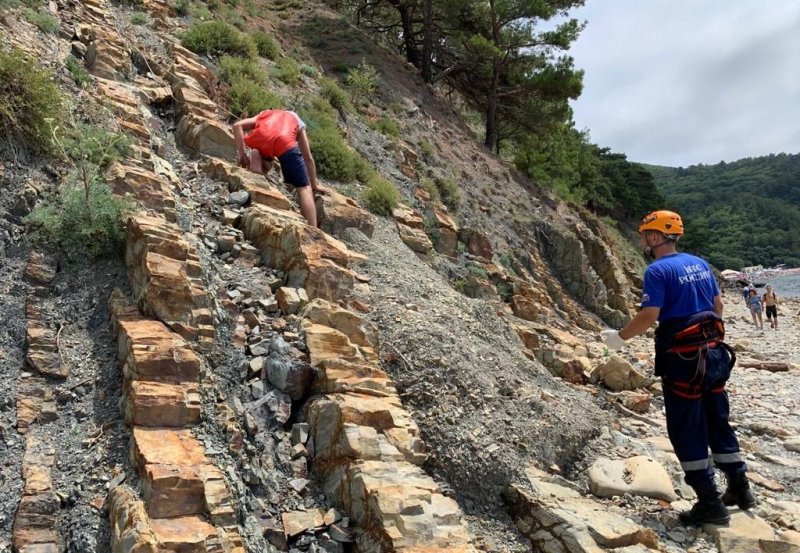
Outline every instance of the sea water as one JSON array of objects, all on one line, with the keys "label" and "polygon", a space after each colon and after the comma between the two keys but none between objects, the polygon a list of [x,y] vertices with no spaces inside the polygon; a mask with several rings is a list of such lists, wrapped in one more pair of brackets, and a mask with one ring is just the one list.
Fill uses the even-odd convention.
[{"label": "sea water", "polygon": [[796,298],[800,297],[800,274],[786,274],[770,278],[766,282],[766,284],[771,284],[774,291],[778,297],[789,297]]}]

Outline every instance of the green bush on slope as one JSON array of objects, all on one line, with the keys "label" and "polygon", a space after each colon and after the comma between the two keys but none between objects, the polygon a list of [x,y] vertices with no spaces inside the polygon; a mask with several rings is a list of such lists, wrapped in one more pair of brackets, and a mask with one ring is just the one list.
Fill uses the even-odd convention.
[{"label": "green bush on slope", "polygon": [[315,98],[309,106],[300,110],[300,116],[306,123],[314,157],[320,175],[328,178],[345,182],[356,180],[366,182],[370,170],[368,166],[358,153],[349,148],[336,123],[335,114],[330,105],[321,98]]},{"label": "green bush on slope", "polygon": [[378,215],[387,216],[391,215],[397,205],[398,199],[398,193],[395,187],[388,181],[376,174],[374,174],[369,180],[365,189],[362,193],[361,198],[365,206],[370,211]]},{"label": "green bush on slope", "polygon": [[108,185],[102,177],[102,170],[129,150],[132,140],[125,135],[108,131],[102,128],[79,123],[63,140],[64,151],[74,163],[74,167],[60,192],[44,201],[26,218],[26,222],[32,225],[34,239],[47,243],[60,246],[71,255],[88,255],[92,257],[101,257],[118,251],[124,237],[123,216],[132,207],[129,202],[113,195]]},{"label": "green bush on slope", "polygon": [[269,90],[269,80],[266,73],[258,64],[256,60],[237,56],[224,56],[220,61],[220,78],[231,86],[228,92],[230,113],[239,118],[253,116],[266,109],[282,107],[283,103],[281,98]]},{"label": "green bush on slope", "polygon": [[189,29],[180,34],[181,44],[188,49],[198,54],[209,55],[231,54],[246,57],[255,57],[257,53],[257,47],[252,37],[239,31],[229,24],[223,21],[211,21],[194,23]]},{"label": "green bush on slope", "polygon": [[24,14],[25,18],[43,32],[57,35],[60,29],[59,20],[43,10],[36,11],[32,9],[25,9]]},{"label": "green bush on slope", "polygon": [[19,144],[38,152],[51,151],[55,143],[53,136],[54,129],[59,127],[63,119],[63,104],[60,92],[54,83],[52,74],[41,68],[20,50],[13,49],[6,52],[0,51],[0,129],[1,133],[0,140]]},{"label": "green bush on slope", "polygon": [[275,60],[280,54],[280,48],[277,42],[267,33],[263,31],[255,31],[250,33],[251,36],[256,46],[258,53],[260,56],[270,60]]}]

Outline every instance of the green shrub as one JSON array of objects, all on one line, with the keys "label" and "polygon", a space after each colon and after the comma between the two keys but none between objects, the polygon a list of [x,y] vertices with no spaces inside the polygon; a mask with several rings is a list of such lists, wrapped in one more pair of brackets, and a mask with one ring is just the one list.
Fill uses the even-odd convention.
[{"label": "green shrub", "polygon": [[131,18],[131,23],[134,25],[146,25],[150,23],[150,18],[146,13],[142,12],[135,12]]},{"label": "green shrub", "polygon": [[256,17],[258,14],[258,10],[256,6],[252,0],[247,0],[246,5],[246,11],[249,17]]},{"label": "green shrub", "polygon": [[311,77],[317,76],[317,69],[309,64],[301,63],[299,66],[299,71],[304,75]]},{"label": "green shrub", "polygon": [[338,84],[334,79],[323,77],[320,82],[321,86],[320,95],[329,102],[331,106],[337,110],[341,114],[352,111],[352,107],[349,101],[347,94]]},{"label": "green shrub", "polygon": [[45,200],[25,220],[33,226],[34,238],[63,247],[70,254],[98,257],[117,252],[124,237],[123,216],[133,205],[129,202],[114,196],[101,176],[104,169],[115,160],[127,153],[134,141],[126,135],[112,132],[100,127],[83,124],[78,124],[67,133],[62,143],[65,152],[74,163],[74,168],[68,177],[66,185],[57,196]]},{"label": "green shrub", "polygon": [[518,276],[516,271],[514,267],[515,261],[512,255],[507,252],[499,254],[498,258],[501,265],[508,270],[509,273],[513,276]]},{"label": "green shrub", "polygon": [[376,174],[369,180],[362,194],[362,200],[366,208],[373,213],[384,216],[390,216],[397,205],[398,199],[398,193],[395,187],[388,181]]},{"label": "green shrub", "polygon": [[420,152],[423,158],[427,163],[431,163],[434,158],[434,146],[430,142],[426,141],[422,141],[419,145]]},{"label": "green shrub", "polygon": [[436,202],[440,201],[440,193],[433,180],[428,178],[420,178],[420,185],[430,196],[432,201]]},{"label": "green shrub", "polygon": [[45,33],[58,34],[60,29],[60,24],[58,19],[43,11],[36,11],[30,8],[25,10],[24,15],[27,20]]},{"label": "green shrub", "polygon": [[458,186],[452,178],[436,180],[436,185],[440,193],[442,203],[443,203],[453,212],[457,211],[460,204],[461,198]]},{"label": "green shrub", "polygon": [[380,117],[380,118],[369,123],[370,128],[377,131],[390,138],[399,138],[400,134],[400,128],[396,121],[386,117]]},{"label": "green shrub", "polygon": [[374,95],[377,88],[379,76],[378,70],[374,67],[370,65],[363,59],[360,65],[355,68],[351,68],[348,72],[346,78],[346,82],[351,92],[351,101],[357,105],[365,101],[370,101]]},{"label": "green shrub", "polygon": [[[488,274],[486,270],[480,266],[471,263],[467,265],[467,270],[470,275],[483,280],[488,280]],[[460,245],[463,243],[459,243]]]},{"label": "green shrub", "polygon": [[190,14],[191,9],[192,5],[190,0],[178,0],[175,2],[174,9],[178,16],[185,16]]},{"label": "green shrub", "polygon": [[277,42],[267,33],[263,31],[255,31],[250,33],[250,35],[256,45],[257,51],[260,56],[270,60],[275,60],[280,55],[281,50]]},{"label": "green shrub", "polygon": [[310,106],[301,108],[300,115],[307,125],[307,131],[318,172],[324,177],[345,182],[352,181],[358,178],[363,171],[363,163],[359,155],[348,147],[336,123],[335,113],[330,105],[321,98],[314,98]]},{"label": "green shrub", "polygon": [[264,110],[277,108],[283,105],[283,100],[278,96],[272,92],[264,85],[246,78],[239,78],[234,80],[229,91],[229,110],[238,118],[254,116]]},{"label": "green shrub", "polygon": [[90,184],[88,191],[73,178],[57,196],[45,201],[26,217],[26,222],[34,227],[32,234],[34,238],[51,244],[57,244],[70,254],[77,255],[88,254],[94,258],[118,252],[124,238],[123,215],[132,208],[130,203],[113,195],[109,187],[102,179],[95,175]]},{"label": "green shrub", "polygon": [[497,284],[496,288],[501,299],[503,301],[507,303],[510,302],[514,295],[514,289],[512,284],[504,281]]},{"label": "green shrub", "polygon": [[431,240],[434,243],[438,242],[441,237],[441,231],[438,222],[436,218],[433,214],[427,214],[423,221],[423,229],[426,234]]},{"label": "green shrub", "polygon": [[134,142],[132,138],[126,134],[113,132],[98,126],[80,123],[68,131],[62,142],[65,153],[75,162],[76,166],[86,165],[95,166],[100,170],[104,169],[114,161],[128,154]]},{"label": "green shrub", "polygon": [[296,85],[300,79],[300,71],[297,63],[293,58],[287,57],[283,57],[277,62],[277,66],[273,70],[274,76],[288,85]]},{"label": "green shrub", "polygon": [[191,9],[190,13],[191,17],[202,20],[211,20],[213,17],[211,12],[205,4],[194,4]]},{"label": "green shrub", "polygon": [[266,109],[280,107],[284,103],[281,98],[269,90],[269,80],[266,73],[255,60],[236,56],[224,56],[220,61],[220,78],[231,86],[228,91],[229,109],[236,117],[246,117],[253,116]]},{"label": "green shrub", "polygon": [[39,67],[37,63],[28,57],[19,48],[8,51],[0,51],[0,140],[20,143],[35,151],[50,151],[54,147],[53,131],[61,125],[63,118],[62,98],[59,90],[54,83],[52,73]]},{"label": "green shrub", "polygon": [[33,9],[37,9],[41,8],[44,4],[44,0],[0,0],[0,9],[4,10],[17,8],[23,6],[27,8]]},{"label": "green shrub", "polygon": [[309,135],[317,169],[323,177],[346,182],[356,180],[358,172],[355,159],[357,155],[350,150],[337,128],[325,125],[316,127],[309,127]]},{"label": "green shrub", "polygon": [[229,54],[247,57],[255,57],[257,53],[256,45],[251,37],[238,31],[231,25],[223,21],[212,21],[195,23],[180,35],[182,45],[197,54],[212,55]]},{"label": "green shrub", "polygon": [[229,23],[234,26],[238,29],[242,31],[248,26],[245,20],[242,15],[235,11],[231,10],[225,15],[224,19]]},{"label": "green shrub", "polygon": [[237,56],[223,56],[220,60],[220,78],[227,83],[231,84],[238,79],[243,78],[265,85],[269,82],[267,74],[254,59]]},{"label": "green shrub", "polygon": [[65,65],[70,74],[77,85],[82,88],[85,88],[92,80],[90,75],[80,60],[79,60],[73,56],[69,56],[66,61]]}]

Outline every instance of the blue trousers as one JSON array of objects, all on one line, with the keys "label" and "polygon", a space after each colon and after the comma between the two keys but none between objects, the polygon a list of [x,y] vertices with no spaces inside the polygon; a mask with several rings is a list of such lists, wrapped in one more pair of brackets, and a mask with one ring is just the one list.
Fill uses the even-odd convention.
[{"label": "blue trousers", "polygon": [[731,369],[730,354],[725,348],[720,346],[706,350],[704,363],[698,358],[698,354],[689,355],[667,354],[662,378],[668,435],[685,474],[685,482],[696,490],[715,488],[714,465],[729,475],[744,473],[748,470],[742,456],[736,436],[729,423],[729,399],[724,387],[730,376]]}]

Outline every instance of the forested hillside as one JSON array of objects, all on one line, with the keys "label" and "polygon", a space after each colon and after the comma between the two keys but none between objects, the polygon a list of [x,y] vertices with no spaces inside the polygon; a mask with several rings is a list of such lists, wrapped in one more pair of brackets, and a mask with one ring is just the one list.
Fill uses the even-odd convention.
[{"label": "forested hillside", "polygon": [[756,264],[771,266],[782,263],[800,267],[800,154],[791,155],[783,153],[756,158],[747,158],[731,163],[721,162],[715,165],[701,165],[679,168],[647,166],[667,200],[667,205],[684,215],[687,231],[683,244],[685,249],[700,253],[720,269],[729,268],[738,269],[744,266]]},{"label": "forested hillside", "polygon": [[417,68],[424,81],[439,86],[463,105],[462,114],[473,122],[485,146],[495,151],[542,187],[553,190],[561,198],[586,207],[596,214],[609,216],[630,228],[648,211],[659,208],[664,201],[650,175],[639,165],[628,161],[625,155],[591,143],[588,133],[575,129],[569,101],[578,97],[582,90],[583,71],[575,67],[567,51],[586,24],[570,16],[570,10],[584,4],[583,0],[552,2],[517,0],[496,3],[473,0],[411,0],[400,2],[389,0],[328,0],[329,4],[349,15],[354,23],[388,46]]}]

